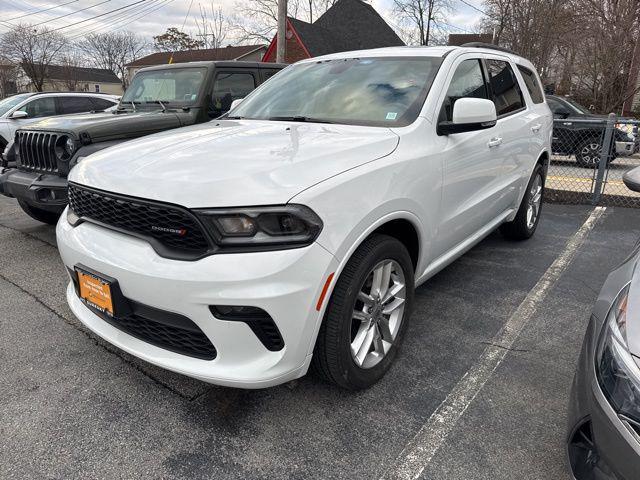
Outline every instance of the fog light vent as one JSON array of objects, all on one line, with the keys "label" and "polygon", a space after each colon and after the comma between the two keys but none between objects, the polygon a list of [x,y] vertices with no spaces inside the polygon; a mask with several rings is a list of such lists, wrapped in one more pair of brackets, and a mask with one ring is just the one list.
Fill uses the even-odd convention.
[{"label": "fog light vent", "polygon": [[284,341],[277,326],[268,313],[258,307],[246,306],[237,306],[218,305],[209,307],[212,314],[220,320],[235,321],[245,322],[264,346],[271,351],[280,351],[284,346]]}]

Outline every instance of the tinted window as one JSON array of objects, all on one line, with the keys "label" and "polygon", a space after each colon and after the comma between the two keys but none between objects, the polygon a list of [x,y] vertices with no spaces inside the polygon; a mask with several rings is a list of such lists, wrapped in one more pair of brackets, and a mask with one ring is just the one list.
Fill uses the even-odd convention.
[{"label": "tinted window", "polygon": [[344,58],[300,63],[287,67],[254,92],[233,112],[234,116],[275,121],[303,117],[309,121],[362,125],[396,127],[410,124],[416,119],[442,61],[441,57],[368,57]]},{"label": "tinted window", "polygon": [[544,97],[542,89],[534,72],[522,66],[517,66],[522,76],[527,89],[534,103],[538,104],[544,102]]},{"label": "tinted window", "polygon": [[89,112],[95,109],[94,105],[88,97],[71,96],[67,97],[59,97],[61,108],[61,114],[67,114],[82,113]]},{"label": "tinted window", "polygon": [[489,80],[493,96],[493,100],[496,106],[497,114],[500,116],[516,111],[524,107],[524,101],[514,73],[510,65],[506,61],[492,60],[487,60],[487,65],[489,73]]},{"label": "tinted window", "polygon": [[569,114],[569,110],[559,102],[552,98],[547,98],[547,102],[549,107],[554,114]]},{"label": "tinted window", "polygon": [[263,77],[265,81],[273,76],[279,72],[281,70],[269,69],[264,69],[263,72]]},{"label": "tinted window", "polygon": [[212,96],[212,105],[210,111],[210,116],[217,117],[229,111],[232,101],[243,98],[255,89],[255,80],[253,75],[249,73],[217,73],[215,81]]},{"label": "tinted window", "polygon": [[455,101],[461,98],[478,98],[489,99],[480,61],[475,60],[465,60],[457,67],[447,91],[447,95],[443,104],[440,120],[452,121],[453,108]]},{"label": "tinted window", "polygon": [[56,115],[55,97],[44,97],[31,101],[22,109],[28,113],[29,118],[35,118]]},{"label": "tinted window", "polygon": [[104,110],[110,108],[114,106],[114,103],[109,101],[105,99],[95,98],[91,98],[91,102],[93,103],[94,107],[95,110],[99,111]]}]

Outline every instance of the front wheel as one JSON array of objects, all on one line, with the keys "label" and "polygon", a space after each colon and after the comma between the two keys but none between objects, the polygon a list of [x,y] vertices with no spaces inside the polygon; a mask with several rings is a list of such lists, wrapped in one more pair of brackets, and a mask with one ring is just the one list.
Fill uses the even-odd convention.
[{"label": "front wheel", "polygon": [[18,199],[18,203],[24,212],[34,219],[40,222],[51,225],[56,225],[60,215],[59,213],[52,212],[45,210],[40,209],[32,206],[22,200]]},{"label": "front wheel", "polygon": [[331,296],[315,346],[312,367],[322,378],[344,388],[355,390],[368,388],[380,380],[389,369],[396,356],[404,335],[412,309],[414,292],[414,270],[408,251],[402,243],[392,237],[376,234],[365,241],[356,251],[348,262],[338,280]]},{"label": "front wheel", "polygon": [[534,234],[540,219],[544,189],[544,168],[542,164],[537,164],[527,186],[526,192],[523,198],[517,213],[513,221],[503,224],[500,228],[501,233],[507,238],[514,240],[524,240],[529,238]]}]

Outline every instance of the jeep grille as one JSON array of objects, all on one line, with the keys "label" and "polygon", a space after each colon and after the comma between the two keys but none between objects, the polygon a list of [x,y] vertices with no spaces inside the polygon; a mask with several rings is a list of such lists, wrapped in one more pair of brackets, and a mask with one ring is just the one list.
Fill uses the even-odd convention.
[{"label": "jeep grille", "polygon": [[16,139],[20,165],[24,169],[32,171],[46,172],[50,172],[54,173],[58,172],[57,159],[55,153],[55,145],[59,136],[58,134],[41,132],[18,132]]}]

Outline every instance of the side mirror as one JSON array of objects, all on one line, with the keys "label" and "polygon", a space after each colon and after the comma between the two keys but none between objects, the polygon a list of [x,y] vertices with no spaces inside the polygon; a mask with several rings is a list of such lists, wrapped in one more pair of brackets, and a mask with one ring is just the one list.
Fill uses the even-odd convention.
[{"label": "side mirror", "polygon": [[439,123],[437,127],[437,132],[440,136],[486,129],[496,126],[497,116],[495,105],[491,100],[475,98],[460,98],[455,101],[453,109],[452,121],[444,121]]},{"label": "side mirror", "polygon": [[623,181],[626,186],[631,190],[636,192],[640,192],[640,167],[637,167],[627,172],[623,176]]},{"label": "side mirror", "polygon": [[29,116],[27,112],[25,111],[17,110],[15,111],[14,111],[10,117],[12,119],[23,119],[28,117]]},{"label": "side mirror", "polygon": [[232,101],[230,108],[230,112],[231,111],[240,105],[244,99],[243,98],[239,98]]}]

